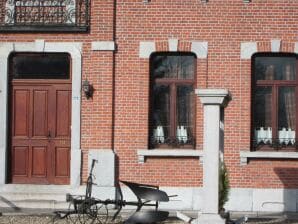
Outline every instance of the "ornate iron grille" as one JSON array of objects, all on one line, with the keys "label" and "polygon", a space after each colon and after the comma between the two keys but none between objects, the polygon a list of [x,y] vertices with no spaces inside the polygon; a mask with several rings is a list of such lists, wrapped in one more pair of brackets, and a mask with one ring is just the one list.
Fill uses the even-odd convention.
[{"label": "ornate iron grille", "polygon": [[298,139],[294,138],[282,138],[276,139],[272,138],[268,138],[263,140],[262,141],[254,139],[252,141],[252,151],[270,151],[274,150],[279,151],[298,151]]},{"label": "ornate iron grille", "polygon": [[150,147],[153,148],[159,148],[159,146],[167,146],[170,148],[187,148],[191,147],[192,148],[195,144],[195,139],[189,136],[186,139],[185,136],[181,137],[177,136],[176,138],[164,137],[157,137],[151,136],[150,139]]},{"label": "ornate iron grille", "polygon": [[68,32],[79,31],[84,32],[89,30],[89,0],[0,0],[0,31],[43,31]]}]

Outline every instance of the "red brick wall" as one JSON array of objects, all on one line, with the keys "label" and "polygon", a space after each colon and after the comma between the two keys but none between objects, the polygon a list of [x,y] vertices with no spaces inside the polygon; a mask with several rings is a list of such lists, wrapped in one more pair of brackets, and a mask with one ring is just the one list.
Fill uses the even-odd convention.
[{"label": "red brick wall", "polygon": [[[136,150],[147,148],[148,122],[149,60],[138,58],[139,41],[155,41],[158,51],[168,50],[168,39],[175,38],[179,40],[179,51],[189,51],[190,47],[183,47],[193,40],[208,41],[208,60],[197,60],[197,88],[222,88],[229,89],[232,95],[232,99],[225,111],[225,160],[230,173],[230,179],[232,187],[258,187],[263,188],[292,187],[298,187],[294,177],[297,172],[298,162],[285,160],[253,160],[246,166],[240,166],[239,150],[249,150],[250,132],[250,100],[251,75],[250,60],[240,60],[240,42],[254,41],[258,43],[260,51],[270,51],[270,39],[282,39],[282,51],[293,52],[293,44],[297,39],[298,2],[294,0],[289,1],[279,0],[274,1],[264,0],[252,0],[251,4],[246,4],[241,0],[210,0],[206,5],[197,0],[173,0],[169,1],[159,0],[152,0],[146,5],[140,0],[117,0],[116,32],[118,49],[116,56],[116,105],[115,109],[116,115],[115,149],[119,157],[120,178],[136,181],[141,181],[163,185],[184,186],[200,186],[202,182],[202,168],[197,159],[183,159],[149,158],[145,164],[137,164]],[[202,121],[202,107],[198,98],[197,103],[197,149],[202,149],[203,126]],[[286,169],[286,174],[280,171]]]},{"label": "red brick wall", "polygon": [[[87,172],[87,156],[88,149],[112,149],[112,101],[113,79],[113,52],[109,51],[91,51],[91,41],[112,41],[114,37],[114,0],[91,0],[91,29],[90,33],[17,33],[12,34],[6,33],[0,33],[0,42],[31,42],[37,39],[42,39],[46,42],[83,42],[82,63],[82,81],[84,81],[86,77],[95,88],[93,99],[87,101],[83,94],[82,97],[82,107],[81,111],[82,115],[81,122],[81,146],[83,153],[83,176],[86,176]],[[1,76],[6,74],[0,74]]]},{"label": "red brick wall", "polygon": [[[86,177],[87,170],[87,153],[89,149],[114,149],[118,157],[119,179],[169,186],[202,186],[202,167],[196,158],[150,158],[143,164],[139,164],[136,153],[138,149],[148,149],[149,60],[139,58],[139,41],[155,41],[158,51],[166,51],[168,47],[168,39],[175,38],[179,40],[178,51],[190,51],[191,40],[208,41],[208,59],[197,59],[197,88],[222,88],[229,89],[232,95],[232,99],[225,111],[225,160],[230,173],[231,187],[245,187],[276,188],[280,187],[297,188],[298,162],[294,160],[253,160],[246,166],[240,166],[239,150],[249,150],[250,132],[250,99],[251,75],[250,60],[240,60],[240,42],[256,41],[260,51],[270,51],[270,39],[282,39],[282,51],[293,52],[294,44],[297,40],[298,0],[252,0],[252,3],[246,4],[241,0],[211,0],[206,4],[198,0],[152,0],[147,5],[141,0],[91,0],[91,32],[84,34],[0,34],[0,42],[7,41],[11,42],[18,41],[25,42],[43,38],[46,42],[57,41],[72,41],[83,42],[83,50],[82,79],[87,78],[94,86],[95,92],[92,100],[82,99],[82,136],[81,147],[83,151],[83,176]],[[198,97],[197,103],[196,149],[202,149],[203,123],[202,106]],[[91,51],[91,41],[114,40],[118,46],[115,53],[108,51]]]}]

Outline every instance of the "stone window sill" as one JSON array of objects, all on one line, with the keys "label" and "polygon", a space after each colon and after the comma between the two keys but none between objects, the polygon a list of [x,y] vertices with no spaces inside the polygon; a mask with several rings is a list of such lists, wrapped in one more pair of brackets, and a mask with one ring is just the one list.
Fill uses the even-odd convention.
[{"label": "stone window sill", "polygon": [[138,162],[140,163],[144,163],[146,157],[188,157],[197,157],[198,159],[202,160],[203,155],[203,151],[201,150],[189,150],[175,149],[167,150],[159,149],[155,149],[153,150],[138,150],[137,152],[138,158]]},{"label": "stone window sill", "polygon": [[240,151],[240,165],[247,165],[249,159],[258,158],[271,159],[269,158],[278,159],[298,159],[298,153],[296,152],[279,152],[261,151],[252,151],[254,152],[248,151]]}]

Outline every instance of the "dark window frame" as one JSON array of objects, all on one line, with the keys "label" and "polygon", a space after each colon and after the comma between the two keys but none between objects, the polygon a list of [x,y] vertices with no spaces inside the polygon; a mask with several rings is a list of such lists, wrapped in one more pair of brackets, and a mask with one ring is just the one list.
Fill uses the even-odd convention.
[{"label": "dark window frame", "polygon": [[[196,130],[196,102],[194,97],[193,100],[193,114],[192,135],[187,143],[178,142],[176,137],[177,133],[176,127],[177,127],[177,93],[178,86],[191,86],[194,92],[197,81],[196,73],[197,67],[197,58],[195,54],[188,52],[155,52],[150,57],[150,96],[149,119],[149,148],[154,149],[158,148],[163,149],[181,148],[190,149],[194,149],[196,141],[195,142]],[[170,90],[169,98],[170,104],[169,115],[170,119],[170,127],[169,138],[165,142],[160,144],[152,143],[153,128],[152,121],[152,115],[154,110],[153,101],[153,88],[154,84],[168,86]],[[153,71],[154,69],[152,61],[155,56],[192,56],[194,60],[193,63],[193,78],[191,79],[187,78],[183,79],[173,78],[154,78]]]},{"label": "dark window frame", "polygon": [[[252,94],[251,121],[251,145],[252,151],[272,151],[276,150],[291,151],[297,151],[298,149],[297,135],[298,131],[298,55],[293,53],[265,53],[255,53],[252,57]],[[295,123],[296,139],[294,144],[284,144],[279,141],[278,132],[279,131],[278,126],[279,116],[278,112],[279,108],[279,94],[281,87],[295,87],[295,100],[296,104],[295,106],[296,112],[295,114],[296,118]],[[271,111],[272,133],[272,141],[267,143],[258,143],[255,137],[255,133],[254,133],[256,125],[255,124],[255,106],[256,98],[255,94],[258,87],[270,87],[272,96],[271,97]],[[282,58],[291,57],[296,58],[296,76],[295,80],[290,80],[258,79],[256,71],[256,58],[261,57],[267,58],[270,57]]]}]

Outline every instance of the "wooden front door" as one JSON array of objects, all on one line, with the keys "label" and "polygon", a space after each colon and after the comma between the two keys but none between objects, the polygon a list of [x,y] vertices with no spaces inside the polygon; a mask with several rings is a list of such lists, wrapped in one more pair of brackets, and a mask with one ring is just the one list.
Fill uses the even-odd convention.
[{"label": "wooden front door", "polygon": [[70,172],[70,148],[71,132],[70,128],[71,122],[71,84],[58,80],[11,79],[11,89],[10,100],[11,104],[10,131],[10,136],[11,178],[11,183],[51,184],[69,184]]}]

